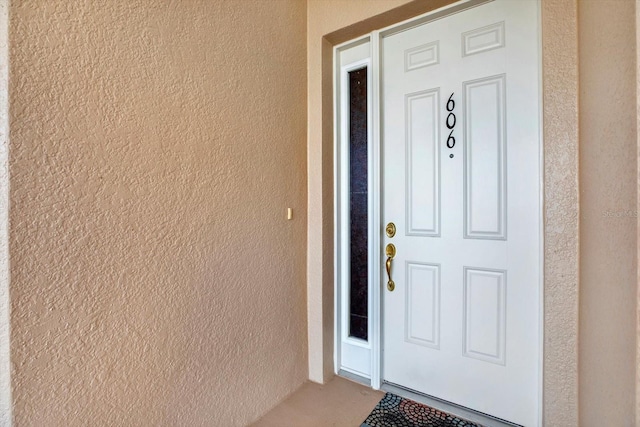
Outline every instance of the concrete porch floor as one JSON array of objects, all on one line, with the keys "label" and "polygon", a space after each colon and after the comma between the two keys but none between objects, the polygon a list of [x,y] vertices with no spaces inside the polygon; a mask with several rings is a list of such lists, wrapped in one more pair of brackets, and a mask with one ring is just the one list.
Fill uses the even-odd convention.
[{"label": "concrete porch floor", "polygon": [[308,382],[255,423],[250,427],[359,427],[378,402],[384,396],[384,392],[374,390],[341,377],[336,376],[324,385]]}]

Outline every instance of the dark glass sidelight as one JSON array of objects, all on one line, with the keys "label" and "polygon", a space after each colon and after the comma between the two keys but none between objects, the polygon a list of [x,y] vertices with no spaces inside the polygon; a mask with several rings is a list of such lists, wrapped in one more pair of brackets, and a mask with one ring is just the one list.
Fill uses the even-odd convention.
[{"label": "dark glass sidelight", "polygon": [[349,335],[364,340],[368,340],[368,193],[368,146],[367,105],[367,67],[349,72],[349,86],[350,108],[349,114],[350,166],[350,291],[349,312],[350,316]]}]

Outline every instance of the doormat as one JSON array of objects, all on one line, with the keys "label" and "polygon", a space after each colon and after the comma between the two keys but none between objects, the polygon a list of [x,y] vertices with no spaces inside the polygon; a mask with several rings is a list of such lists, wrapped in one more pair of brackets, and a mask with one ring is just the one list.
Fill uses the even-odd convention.
[{"label": "doormat", "polygon": [[411,400],[403,398],[391,393],[387,393],[381,401],[380,401],[360,427],[482,427],[481,425],[468,421]]}]

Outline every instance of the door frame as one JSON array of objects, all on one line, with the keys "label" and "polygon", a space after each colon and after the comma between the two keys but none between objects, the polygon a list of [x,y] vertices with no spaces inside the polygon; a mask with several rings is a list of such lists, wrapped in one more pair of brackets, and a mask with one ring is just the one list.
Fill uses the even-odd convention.
[{"label": "door frame", "polygon": [[[369,343],[371,350],[371,365],[370,386],[374,389],[380,389],[383,381],[382,362],[382,326],[383,322],[382,299],[384,288],[381,283],[381,235],[383,228],[381,213],[383,198],[381,191],[381,117],[380,98],[382,80],[380,76],[382,38],[443,17],[493,1],[489,0],[462,0],[380,29],[333,46],[333,120],[334,238],[334,373],[339,375],[341,370],[340,351],[345,317],[342,309],[346,286],[343,267],[349,260],[345,245],[349,228],[342,226],[341,218],[345,214],[342,200],[349,185],[342,178],[345,165],[343,156],[345,112],[342,87],[338,82],[342,77],[339,55],[341,51],[368,40],[370,44],[370,55],[368,63],[372,70],[367,74],[371,77],[368,106],[372,109],[370,115],[369,146],[371,151],[369,165],[369,204],[368,210],[369,228],[369,250],[375,253],[369,255],[370,270],[369,275]],[[545,203],[544,157],[543,70],[542,39],[542,0],[535,0],[537,4],[537,44],[539,125],[538,136],[539,202],[539,286],[538,299],[539,308],[538,375],[538,414],[539,426],[543,423],[544,404],[544,344],[545,224],[544,219]]]}]

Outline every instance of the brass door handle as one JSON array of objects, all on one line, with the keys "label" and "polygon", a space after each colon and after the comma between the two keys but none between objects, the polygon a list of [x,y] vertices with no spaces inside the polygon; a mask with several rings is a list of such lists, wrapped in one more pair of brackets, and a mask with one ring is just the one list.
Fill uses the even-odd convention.
[{"label": "brass door handle", "polygon": [[387,287],[389,291],[393,291],[395,288],[395,284],[391,278],[391,271],[392,259],[391,257],[387,257],[386,264],[386,269],[388,277]]},{"label": "brass door handle", "polygon": [[396,247],[392,244],[387,244],[385,251],[387,256],[386,264],[386,270],[388,278],[387,287],[388,291],[394,291],[395,287],[395,284],[391,277],[391,272],[392,260],[396,254]]}]

